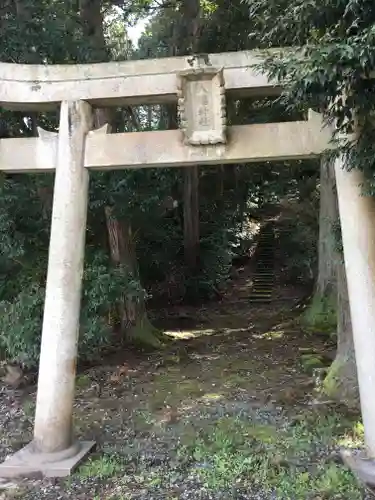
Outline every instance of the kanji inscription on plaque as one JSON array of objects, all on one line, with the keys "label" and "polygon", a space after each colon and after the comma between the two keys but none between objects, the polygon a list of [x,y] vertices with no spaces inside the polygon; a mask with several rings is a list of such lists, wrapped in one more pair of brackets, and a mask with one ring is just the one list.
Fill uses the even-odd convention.
[{"label": "kanji inscription on plaque", "polygon": [[212,145],[226,142],[226,116],[225,93],[223,74],[222,70],[209,67],[187,70],[178,74],[178,106],[180,122],[180,127],[184,133],[185,143],[192,145]]}]

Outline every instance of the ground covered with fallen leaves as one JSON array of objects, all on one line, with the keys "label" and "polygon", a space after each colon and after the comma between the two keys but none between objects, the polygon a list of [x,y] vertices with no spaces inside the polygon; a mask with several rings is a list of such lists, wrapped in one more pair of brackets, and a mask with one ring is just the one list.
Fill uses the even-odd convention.
[{"label": "ground covered with fallen leaves", "polygon": [[[363,431],[357,415],[348,415],[329,405],[316,404],[311,371],[300,362],[307,353],[325,352],[332,347],[327,339],[305,334],[296,321],[301,292],[276,285],[273,301],[269,304],[250,304],[247,299],[251,285],[251,270],[243,269],[222,301],[195,308],[173,308],[156,312],[155,321],[175,340],[165,351],[147,355],[125,352],[103,361],[102,365],[79,371],[74,421],[77,437],[97,441],[97,448],[70,479],[56,480],[37,478],[26,480],[0,481],[0,498],[31,500],[83,499],[88,500],[193,500],[226,499],[276,500],[371,499],[371,493],[363,489],[338,460],[339,446],[357,446],[361,444]],[[31,440],[36,388],[32,387],[17,391],[2,386],[0,396],[0,461]]]}]

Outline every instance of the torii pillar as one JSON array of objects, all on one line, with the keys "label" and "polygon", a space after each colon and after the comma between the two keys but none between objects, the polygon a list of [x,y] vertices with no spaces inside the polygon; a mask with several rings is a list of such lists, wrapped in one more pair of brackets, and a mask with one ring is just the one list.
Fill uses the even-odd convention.
[{"label": "torii pillar", "polygon": [[40,360],[37,400],[33,441],[0,465],[0,477],[23,476],[33,473],[41,473],[46,476],[57,477],[69,475],[74,468],[94,446],[95,442],[76,442],[73,436],[72,421],[80,311],[88,197],[89,175],[84,165],[85,148],[86,138],[92,126],[92,113],[89,104],[83,101],[64,101],[61,105],[51,230]]},{"label": "torii pillar", "polygon": [[365,452],[353,453],[349,450],[343,450],[342,455],[347,465],[359,476],[362,481],[375,486],[375,197],[363,194],[363,187],[365,180],[363,172],[358,169],[347,170],[343,158],[339,157],[335,162],[335,167],[337,190],[348,289],[359,389],[362,418],[364,426],[365,444]]}]

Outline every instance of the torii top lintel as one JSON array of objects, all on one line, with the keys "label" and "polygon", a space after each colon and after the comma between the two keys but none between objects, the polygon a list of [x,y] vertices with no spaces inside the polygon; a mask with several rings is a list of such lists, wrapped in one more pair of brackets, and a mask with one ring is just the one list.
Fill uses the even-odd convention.
[{"label": "torii top lintel", "polygon": [[[8,109],[31,110],[41,110],[58,106],[60,102],[67,99],[74,100],[85,100],[96,106],[117,106],[121,105],[172,102],[177,100],[176,75],[192,66],[191,57],[165,58],[91,64],[65,65],[32,65],[5,63],[0,63],[0,105]],[[264,54],[260,51],[240,51],[205,55],[202,59],[204,65],[223,68],[226,92],[247,95],[263,96],[279,94],[281,89],[253,67],[264,59]]]},{"label": "torii top lintel", "polygon": [[[258,51],[239,52],[182,57],[82,65],[38,66],[0,63],[0,106],[25,111],[55,107],[65,101],[86,101],[94,107],[103,107],[111,105],[159,103],[175,101],[178,105],[180,130],[108,134],[99,129],[88,132],[84,150],[84,167],[92,169],[140,168],[222,164],[311,158],[320,155],[328,145],[330,132],[323,129],[320,114],[310,112],[306,121],[228,126],[226,118],[226,94],[262,96],[279,94],[281,89],[255,68],[265,55]],[[65,147],[66,135],[40,131],[39,137],[0,139],[0,170],[11,173],[20,172],[41,172],[55,169],[61,144]],[[66,128],[64,114],[59,116],[62,129]]]}]

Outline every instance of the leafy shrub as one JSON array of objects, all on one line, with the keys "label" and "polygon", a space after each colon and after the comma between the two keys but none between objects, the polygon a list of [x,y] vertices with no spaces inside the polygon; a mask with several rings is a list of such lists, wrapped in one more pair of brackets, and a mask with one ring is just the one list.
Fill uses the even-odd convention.
[{"label": "leafy shrub", "polygon": [[296,215],[297,217],[281,220],[276,232],[277,244],[279,250],[281,270],[281,275],[285,283],[292,283],[311,284],[315,278],[317,267],[317,255],[318,225],[317,220],[311,218],[307,219]]},{"label": "leafy shrub", "polygon": [[187,276],[185,283],[187,300],[206,299],[212,298],[217,285],[223,282],[228,278],[233,258],[233,245],[230,232],[226,227],[219,227],[215,225],[210,227],[211,231],[207,234],[202,236],[200,242],[200,272],[194,276]]},{"label": "leafy shrub", "polygon": [[[125,294],[136,296],[144,293],[138,281],[127,275],[120,269],[114,269],[110,267],[107,256],[99,252],[89,256],[84,272],[81,317],[81,330],[79,340],[79,357],[84,360],[91,360],[97,357],[102,347],[109,345],[111,336],[111,328],[107,319],[111,307]],[[32,283],[11,300],[0,302],[0,351],[3,350],[8,359],[21,363],[27,366],[35,366],[38,362],[42,327],[43,309],[45,289],[34,283]]]},{"label": "leafy shrub", "polygon": [[39,355],[43,307],[45,291],[42,287],[32,284],[17,295],[12,302],[3,300],[0,304],[0,350],[4,351],[5,355],[8,359],[22,363],[27,366],[33,365],[37,362]]}]

